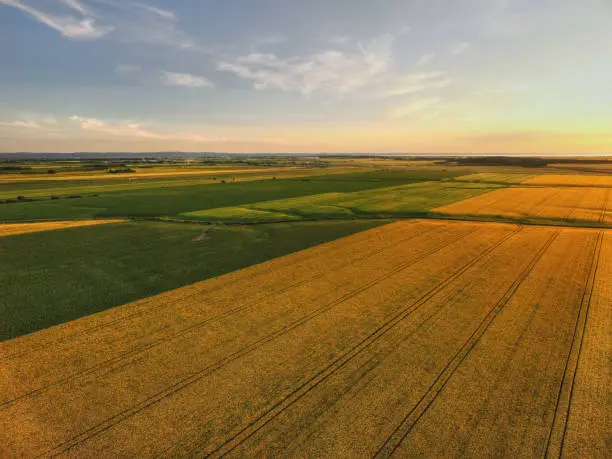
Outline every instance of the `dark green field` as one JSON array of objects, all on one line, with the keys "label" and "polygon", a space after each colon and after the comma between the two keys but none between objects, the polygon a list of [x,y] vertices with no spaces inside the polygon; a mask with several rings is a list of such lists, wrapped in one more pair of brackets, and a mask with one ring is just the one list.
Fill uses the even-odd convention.
[{"label": "dark green field", "polygon": [[353,173],[276,180],[266,180],[246,182],[206,184],[183,186],[162,186],[152,189],[104,192],[104,188],[98,190],[100,196],[4,204],[0,204],[0,221],[12,221],[53,218],[58,219],[86,217],[127,217],[131,216],[150,217],[175,216],[182,213],[222,207],[235,206],[274,200],[315,195],[333,192],[347,193],[431,180],[439,180],[452,177],[452,173],[437,171],[383,171],[379,172]]},{"label": "dark green field", "polygon": [[226,227],[148,222],[132,222],[27,234],[0,238],[0,341],[12,338],[142,298],[216,276],[374,227],[386,222],[349,221],[342,222],[286,224]]}]

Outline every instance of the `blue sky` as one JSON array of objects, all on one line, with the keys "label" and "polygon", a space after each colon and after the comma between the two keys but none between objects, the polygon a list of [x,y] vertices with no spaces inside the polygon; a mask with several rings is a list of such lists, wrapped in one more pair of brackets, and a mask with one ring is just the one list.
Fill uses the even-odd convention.
[{"label": "blue sky", "polygon": [[612,153],[612,2],[608,0],[180,0],[0,0],[0,151],[155,151],[166,150],[255,152],[443,152]]}]

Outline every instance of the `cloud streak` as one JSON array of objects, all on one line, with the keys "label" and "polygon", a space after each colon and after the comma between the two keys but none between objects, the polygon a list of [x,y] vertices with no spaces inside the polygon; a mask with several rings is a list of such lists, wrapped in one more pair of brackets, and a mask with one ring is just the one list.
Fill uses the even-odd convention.
[{"label": "cloud streak", "polygon": [[99,119],[93,118],[88,118],[75,115],[70,117],[70,120],[79,123],[81,129],[85,131],[120,137],[133,138],[173,141],[201,142],[226,141],[224,137],[208,137],[204,136],[199,133],[163,133],[150,129],[139,123],[127,122],[109,123]]},{"label": "cloud streak", "polygon": [[307,95],[319,91],[342,93],[349,93],[370,85],[390,70],[393,64],[392,55],[392,47],[394,40],[391,35],[384,35],[366,44],[359,43],[355,52],[343,52],[335,50],[323,51],[309,55],[290,58],[282,58],[270,53],[253,53],[218,63],[218,71],[231,72],[241,78],[252,81],[255,88],[261,90],[273,88],[285,91],[292,91]]},{"label": "cloud streak", "polygon": [[34,7],[20,0],[0,0],[0,4],[13,7],[29,15],[39,22],[57,31],[64,37],[74,39],[95,39],[100,38],[112,32],[115,27],[108,25],[99,25],[96,19],[81,3],[76,0],[64,0],[60,3],[66,8],[75,11],[81,15],[81,18],[66,14],[62,15],[48,13],[40,9]]},{"label": "cloud streak", "polygon": [[58,32],[65,38],[76,40],[92,40],[108,38],[124,42],[144,43],[149,45],[166,46],[203,51],[209,49],[197,43],[178,28],[176,15],[171,11],[150,5],[142,1],[126,0],[50,0],[43,2],[32,0],[0,0],[0,4],[18,9],[39,22]]},{"label": "cloud streak", "polygon": [[386,87],[378,95],[379,98],[395,97],[418,93],[429,90],[441,89],[447,87],[452,83],[452,79],[444,72],[440,71],[430,71],[428,72],[418,72],[407,74],[402,76],[398,76],[392,81],[387,82]]}]

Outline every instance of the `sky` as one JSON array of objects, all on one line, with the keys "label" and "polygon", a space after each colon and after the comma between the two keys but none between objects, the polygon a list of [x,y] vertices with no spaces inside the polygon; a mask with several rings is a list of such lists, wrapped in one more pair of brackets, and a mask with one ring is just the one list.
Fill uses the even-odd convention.
[{"label": "sky", "polygon": [[0,151],[64,152],[83,151],[200,151],[261,153],[268,152],[453,153],[612,154],[612,0],[0,0]]}]

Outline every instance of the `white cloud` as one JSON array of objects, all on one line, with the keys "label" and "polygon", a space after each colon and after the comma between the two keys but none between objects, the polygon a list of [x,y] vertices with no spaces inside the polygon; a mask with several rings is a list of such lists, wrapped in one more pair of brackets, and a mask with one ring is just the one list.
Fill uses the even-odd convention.
[{"label": "white cloud", "polygon": [[440,104],[441,100],[435,97],[430,98],[424,98],[415,100],[405,105],[393,109],[391,115],[395,118],[403,118],[411,116],[417,114],[421,113],[431,108]]},{"label": "white cloud", "polygon": [[14,127],[30,129],[39,129],[42,127],[37,122],[28,120],[16,120],[18,121],[4,122],[0,122],[0,126],[5,127]]},{"label": "white cloud", "polygon": [[63,3],[70,8],[75,9],[73,10],[77,11],[83,15],[87,15],[88,13],[84,6],[82,4],[79,0],[61,0],[62,4]]},{"label": "white cloud", "polygon": [[465,52],[470,48],[470,44],[466,42],[456,42],[458,43],[454,43],[451,47],[451,53],[455,55],[457,55],[461,54]]},{"label": "white cloud", "polygon": [[307,95],[320,90],[343,93],[351,92],[368,86],[387,73],[393,65],[392,54],[393,36],[384,35],[366,44],[358,43],[356,51],[351,53],[332,50],[315,53],[310,55],[284,59],[273,54],[253,53],[239,57],[230,62],[225,61],[218,64],[218,70],[233,73],[242,78],[253,81],[254,87],[259,90],[274,88],[286,91],[294,91]]},{"label": "white cloud", "polygon": [[168,46],[201,51],[210,51],[207,47],[201,46],[177,28],[177,18],[173,12],[135,0],[48,0],[34,4],[34,0],[0,0],[0,4],[16,8],[28,14],[41,23],[57,31],[63,36],[70,39],[91,39],[110,38],[124,42],[134,42],[160,46]]},{"label": "white cloud", "polygon": [[0,0],[0,4],[2,4],[16,8],[28,14],[40,22],[57,31],[63,36],[67,38],[78,39],[94,39],[102,37],[113,31],[115,27],[108,25],[99,25],[96,18],[85,9],[81,3],[75,0],[64,0],[60,3],[70,9],[77,11],[82,17],[76,17],[72,15],[60,15],[48,13],[40,9],[31,6],[25,3],[21,0]]},{"label": "white cloud", "polygon": [[191,88],[209,87],[213,87],[215,85],[212,82],[204,77],[188,73],[179,73],[164,71],[162,71],[162,81],[165,85],[172,86],[179,86]]},{"label": "white cloud", "polygon": [[426,65],[430,62],[435,58],[436,54],[435,52],[431,52],[424,55],[417,61],[416,66],[418,67],[422,67]]},{"label": "white cloud", "polygon": [[443,71],[431,71],[429,72],[418,72],[396,77],[393,82],[388,82],[387,86],[378,95],[378,97],[393,97],[400,96],[422,92],[428,90],[441,89],[450,85],[452,81]]},{"label": "white cloud", "polygon": [[136,3],[137,6],[157,15],[163,18],[168,19],[175,20],[176,18],[175,14],[171,11],[162,9],[161,8],[150,5],[148,5],[144,3]]},{"label": "white cloud", "polygon": [[5,128],[13,128],[34,130],[47,131],[53,131],[58,124],[57,118],[48,115],[32,114],[22,114],[18,120],[10,121],[0,121],[0,127]]},{"label": "white cloud", "polygon": [[94,118],[87,118],[75,115],[70,117],[71,120],[79,123],[81,129],[89,132],[106,134],[111,136],[152,139],[160,140],[175,141],[209,142],[214,141],[225,141],[228,139],[221,137],[207,137],[197,133],[171,132],[159,132],[146,127],[139,123],[129,122],[118,122],[110,123]]}]

